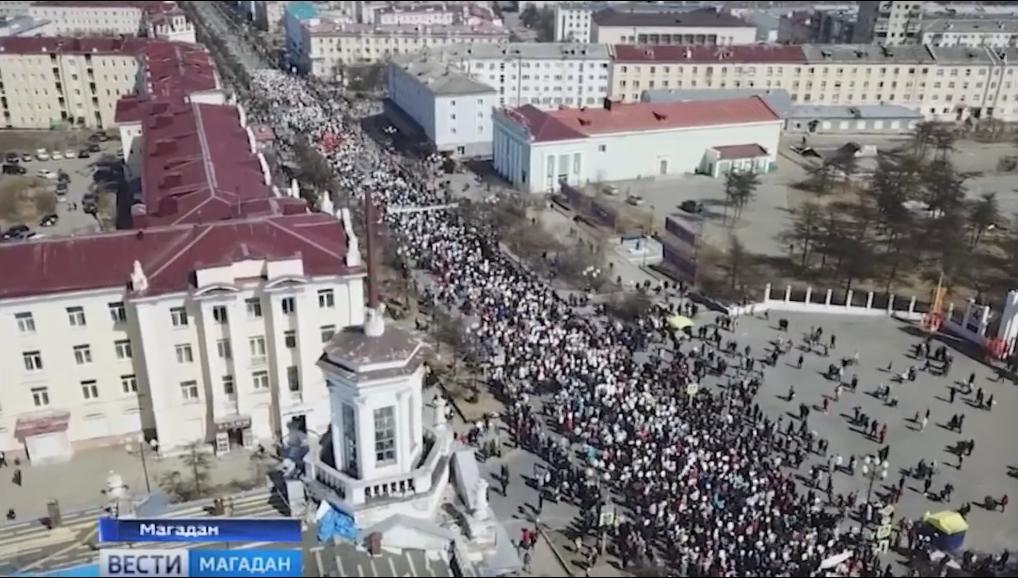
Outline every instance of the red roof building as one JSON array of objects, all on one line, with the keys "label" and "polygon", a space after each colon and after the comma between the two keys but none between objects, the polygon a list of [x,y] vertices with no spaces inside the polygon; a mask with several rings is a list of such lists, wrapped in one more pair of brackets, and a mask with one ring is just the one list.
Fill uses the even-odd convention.
[{"label": "red roof building", "polygon": [[[576,187],[593,182],[606,182],[695,173],[718,175],[730,170],[770,171],[774,163],[782,124],[781,118],[761,97],[735,99],[623,104],[605,100],[603,107],[585,107],[544,111],[529,105],[513,110],[499,110],[494,116],[494,164],[496,171],[520,188],[532,192],[558,192],[564,183]],[[751,152],[764,152],[751,157],[751,163],[718,157]]]},{"label": "red roof building", "polygon": [[0,300],[6,299],[128,286],[135,260],[140,263],[148,279],[147,296],[179,292],[195,288],[195,270],[246,260],[276,261],[293,258],[301,258],[306,276],[357,274],[345,266],[346,240],[342,223],[331,216],[320,213],[226,221],[69,237],[59,237],[27,242],[11,242],[0,244],[0,270],[19,273],[0,276]]},{"label": "red roof building", "polygon": [[534,142],[543,142],[587,138],[591,136],[720,125],[775,121],[780,119],[763,99],[754,96],[750,98],[708,101],[694,101],[663,103],[635,103],[627,104],[607,102],[605,107],[586,107],[544,111],[528,105],[512,111],[527,128]]},{"label": "red roof building", "polygon": [[[204,223],[285,210],[268,202],[273,195],[249,134],[242,124],[237,107],[226,105],[157,101],[150,109],[150,115],[142,121],[143,143],[141,149],[141,182],[143,205],[133,207],[134,228],[187,223]],[[298,199],[287,199],[290,212],[305,209],[305,204]]]}]

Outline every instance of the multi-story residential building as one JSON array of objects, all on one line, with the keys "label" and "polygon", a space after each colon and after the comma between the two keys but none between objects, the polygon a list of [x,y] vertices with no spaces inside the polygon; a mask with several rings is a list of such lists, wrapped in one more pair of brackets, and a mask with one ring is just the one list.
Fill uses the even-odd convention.
[{"label": "multi-story residential building", "polygon": [[404,63],[399,56],[387,68],[388,98],[386,102],[386,115],[398,123],[400,113],[409,117],[417,127],[426,135],[437,151],[459,156],[486,156],[491,154],[491,112],[499,103],[499,93],[490,86],[474,80],[464,73],[450,70],[448,65],[429,59],[411,59],[408,55]]},{"label": "multi-story residential building", "polygon": [[134,93],[138,86],[139,63],[137,53],[147,41],[138,39],[93,38],[89,39],[0,37],[0,89],[3,126],[9,128],[49,128],[63,124],[93,127],[112,127],[116,103],[121,97]]},{"label": "multi-story residential building", "polygon": [[162,11],[148,13],[145,20],[148,37],[177,42],[196,43],[195,31],[194,26],[187,18],[184,12],[178,6],[174,5]]},{"label": "multi-story residential building", "polygon": [[934,20],[924,21],[921,33],[921,44],[940,47],[962,46],[977,47],[984,46],[996,48],[1011,47],[1018,45],[1018,19],[944,19]]},{"label": "multi-story residential building", "polygon": [[0,279],[0,335],[7,346],[0,355],[6,385],[0,392],[0,450],[26,453],[33,462],[66,458],[76,449],[130,440],[142,432],[169,453],[193,441],[215,441],[220,452],[282,434],[290,422],[319,432],[328,422],[328,395],[321,372],[315,366],[324,343],[339,329],[363,321],[362,274],[358,267],[348,266],[343,226],[328,215],[295,215],[236,220],[0,245],[0,264],[21,273]]},{"label": "multi-story residential building", "polygon": [[0,450],[27,452],[32,460],[61,459],[77,448],[118,442],[143,432],[170,453],[193,441],[214,442],[218,452],[285,434],[289,425],[322,431],[328,423],[328,393],[317,363],[323,343],[345,327],[363,322],[363,273],[348,219],[343,224],[332,215],[309,215],[303,199],[274,195],[265,161],[258,153],[241,108],[174,98],[164,90],[150,97],[140,136],[142,203],[133,210],[133,231],[0,245],[0,268],[24,272],[0,278],[0,339],[11,345],[0,358],[9,385],[0,394]]},{"label": "multi-story residential building", "polygon": [[300,38],[298,43],[288,42],[288,46],[295,46],[297,52],[290,57],[299,72],[327,78],[341,77],[343,68],[348,65],[382,62],[396,55],[455,44],[495,44],[508,41],[509,32],[502,27],[449,25],[417,26],[381,26],[352,23],[341,23],[314,18],[299,23]]},{"label": "multi-story residential building", "polygon": [[1018,80],[1014,79],[1018,51],[1008,48],[998,53],[988,48],[903,46],[847,45],[755,46],[724,47],[615,46],[612,67],[612,98],[630,102],[639,101],[641,90],[681,88],[746,88],[785,89],[796,104],[842,105],[885,104],[901,105],[922,112],[927,119],[948,121],[990,117],[1006,120],[1018,119]]},{"label": "multi-story residential building", "polygon": [[750,44],[756,41],[756,27],[726,11],[715,8],[705,8],[682,12],[621,11],[614,8],[608,8],[594,13],[591,34],[592,41],[597,43],[616,44],[628,43],[639,44],[696,44],[717,45]]},{"label": "multi-story residential building", "polygon": [[123,96],[156,91],[179,81],[171,78],[187,73],[179,82],[196,90],[213,90],[218,88],[218,81],[207,54],[199,46],[136,38],[34,38],[9,37],[0,39],[0,111],[3,115],[3,126],[9,128],[49,128],[63,124],[102,128],[113,126],[117,104]]},{"label": "multi-story residential building", "polygon": [[499,93],[499,106],[517,106],[531,104],[539,108],[556,108],[560,106],[580,106],[598,103],[608,94],[610,77],[610,52],[607,46],[599,45],[540,43],[513,43],[495,46],[462,46],[443,51],[449,62],[459,62],[459,69],[475,79],[494,88]]},{"label": "multi-story residential building", "polygon": [[923,16],[923,0],[882,0],[861,2],[856,26],[854,31],[855,35],[854,41],[858,43],[874,43],[892,46],[918,43]]},{"label": "multi-story residential building", "polygon": [[606,45],[554,43],[512,43],[501,45],[460,45],[395,57],[389,67],[388,77],[389,107],[394,106],[415,121],[439,151],[448,151],[456,155],[487,156],[491,151],[491,111],[493,107],[531,105],[545,109],[598,104],[608,94],[610,53]]},{"label": "multi-story residential building", "polygon": [[565,42],[588,43],[593,42],[592,33],[592,20],[594,12],[599,8],[598,4],[586,2],[558,3],[554,8],[555,27],[554,38],[556,42]]},{"label": "multi-story residential building", "polygon": [[502,21],[492,9],[483,3],[473,2],[437,1],[407,1],[391,2],[362,2],[360,8],[359,22],[384,26],[415,25],[427,26],[435,25],[502,26]]},{"label": "multi-story residential building", "polygon": [[279,31],[281,27],[285,9],[287,3],[283,1],[265,0],[259,0],[252,3],[253,13],[252,17],[254,22],[260,29],[274,33]]},{"label": "multi-story residential building", "polygon": [[79,0],[49,0],[36,2],[27,8],[26,14],[38,20],[48,22],[44,34],[48,36],[114,36],[118,35],[137,36],[147,32],[148,37],[195,43],[193,24],[189,22],[175,2],[152,0],[132,2],[120,2],[109,0],[83,1]]}]

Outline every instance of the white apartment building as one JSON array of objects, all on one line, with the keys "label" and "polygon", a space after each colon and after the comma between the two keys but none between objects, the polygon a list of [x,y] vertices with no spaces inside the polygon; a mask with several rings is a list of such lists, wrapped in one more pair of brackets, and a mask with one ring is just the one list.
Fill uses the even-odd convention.
[{"label": "white apartment building", "polygon": [[558,42],[588,43],[593,42],[592,35],[592,19],[595,7],[592,3],[561,3],[554,6],[555,25],[554,40]]},{"label": "white apartment building", "polygon": [[991,19],[974,19],[970,20],[956,19],[945,19],[941,20],[928,20],[923,23],[921,35],[921,44],[939,47],[948,47],[957,46],[1002,48],[1018,46],[1018,20],[1012,19],[995,20]]},{"label": "white apartment building", "polygon": [[499,106],[519,106],[531,104],[540,108],[589,105],[600,103],[610,88],[610,54],[608,46],[559,43],[510,43],[499,45],[452,47],[439,55],[470,77],[495,89],[499,96]]},{"label": "white apartment building", "polygon": [[196,43],[196,39],[194,26],[187,18],[184,12],[178,8],[151,14],[146,19],[148,38],[156,38],[175,42]]},{"label": "white apartment building", "polygon": [[138,85],[139,64],[136,54],[138,40],[99,39],[34,38],[9,37],[0,39],[0,94],[4,128],[48,129],[60,125],[73,125],[97,128],[112,126],[117,101],[122,97],[134,93]]},{"label": "white apartment building", "polygon": [[6,345],[0,359],[7,384],[0,393],[0,450],[27,453],[32,462],[65,459],[76,449],[119,442],[141,434],[159,441],[160,450],[171,452],[193,441],[216,442],[219,453],[282,433],[290,423],[321,433],[329,422],[329,396],[317,364],[324,343],[345,326],[363,322],[362,273],[348,249],[341,222],[327,215],[295,215],[12,243],[0,245],[0,262],[5,270],[21,272],[0,280],[0,337]]},{"label": "white apartment building", "polygon": [[268,0],[258,0],[252,3],[253,16],[253,20],[260,29],[270,32],[278,32],[281,28],[286,2],[282,1]]},{"label": "white apartment building", "polygon": [[53,27],[52,34],[72,36],[79,35],[106,35],[110,36],[119,35],[137,36],[143,29],[143,9],[128,2],[38,2],[29,7],[28,14],[36,18],[50,21]]},{"label": "white apartment building", "polygon": [[[492,87],[472,79],[468,76],[425,56],[413,59],[408,55],[389,64],[387,71],[387,85],[388,91],[387,114],[391,119],[401,112],[407,116],[423,131],[437,151],[459,156],[488,156],[491,152],[491,113],[499,103],[499,93]],[[393,104],[400,110],[390,110]]]},{"label": "white apartment building", "polygon": [[880,0],[860,2],[859,16],[854,32],[856,42],[881,44],[891,46],[913,44],[919,42],[923,16],[923,2],[919,0]]},{"label": "white apartment building", "polygon": [[1018,79],[1016,75],[1018,50],[1007,48],[998,53],[988,48],[854,45],[817,45],[783,46],[753,45],[728,47],[632,46],[615,46],[610,97],[627,102],[637,102],[643,89],[728,89],[737,88],[782,89],[788,92],[794,104],[833,105],[899,105],[918,111],[930,120],[953,121],[991,117],[1007,121],[1018,120]]},{"label": "white apartment building", "polygon": [[596,105],[609,93],[609,48],[601,45],[554,43],[513,43],[495,45],[459,45],[394,57],[387,73],[388,92],[387,111],[394,124],[400,125],[403,114],[413,121],[435,146],[436,150],[459,156],[489,156],[492,151],[491,111],[497,107],[531,105],[546,109],[562,107]]},{"label": "white apartment building", "polygon": [[502,27],[480,26],[439,25],[429,26],[381,26],[350,23],[340,23],[313,18],[299,23],[299,42],[287,44],[298,52],[290,56],[299,72],[332,79],[340,77],[345,65],[384,62],[393,56],[425,49],[433,49],[452,44],[470,44],[479,45],[500,43],[508,40],[509,32]]},{"label": "white apartment building", "polygon": [[756,27],[726,11],[715,8],[705,8],[689,11],[677,12],[624,11],[608,8],[592,14],[591,42],[608,44],[695,45],[718,45],[751,44],[756,41]]},{"label": "white apartment building", "polygon": [[198,46],[137,38],[117,38],[8,37],[0,39],[0,110],[3,115],[3,127],[43,129],[64,125],[104,128],[114,126],[117,107],[123,97],[141,93],[163,94],[181,87],[187,92],[218,89],[218,79],[207,54]]}]

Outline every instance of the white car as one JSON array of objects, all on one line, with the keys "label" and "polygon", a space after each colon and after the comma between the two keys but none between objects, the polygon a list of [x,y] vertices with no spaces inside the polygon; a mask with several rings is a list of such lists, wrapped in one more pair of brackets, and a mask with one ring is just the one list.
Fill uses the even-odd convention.
[{"label": "white car", "polygon": [[64,154],[64,158],[69,159],[73,159],[77,157],[77,151],[70,149],[66,149],[63,154]]},{"label": "white car", "polygon": [[40,150],[36,152],[36,158],[41,161],[45,161],[50,160],[50,156],[48,152],[44,150],[40,149]]},{"label": "white car", "polygon": [[47,169],[40,169],[38,172],[38,176],[51,180],[56,180],[58,177],[58,173],[54,171]]},{"label": "white car", "polygon": [[63,154],[60,150],[55,150],[50,153],[50,158],[53,160],[62,160],[63,158]]}]

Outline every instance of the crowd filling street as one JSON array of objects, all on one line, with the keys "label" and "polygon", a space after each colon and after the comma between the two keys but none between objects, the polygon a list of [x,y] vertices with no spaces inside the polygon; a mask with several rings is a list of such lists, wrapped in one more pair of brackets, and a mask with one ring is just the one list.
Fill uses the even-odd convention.
[{"label": "crowd filling street", "polygon": [[[655,294],[656,314],[631,324],[613,320],[583,298],[557,293],[545,280],[513,263],[501,250],[493,234],[454,211],[386,213],[385,220],[400,245],[399,254],[434,280],[420,294],[438,306],[466,316],[470,333],[490,363],[489,386],[505,403],[506,413],[500,417],[515,444],[542,457],[549,467],[534,479],[539,493],[538,515],[546,500],[580,505],[578,550],[585,550],[587,568],[599,565],[599,555],[612,556],[624,571],[662,565],[681,576],[864,575],[945,575],[950,559],[935,552],[917,520],[892,512],[907,485],[921,485],[933,511],[953,506],[966,516],[972,505],[950,501],[959,490],[943,480],[944,464],[894,453],[887,426],[848,398],[859,388],[876,388],[875,399],[892,408],[901,403],[895,390],[926,375],[950,376],[953,357],[939,342],[917,335],[910,366],[895,368],[884,360],[862,359],[820,324],[808,329],[777,318],[766,350],[739,340],[738,321],[695,306],[680,284],[663,284]],[[357,127],[358,106],[334,92],[273,70],[254,74],[249,115],[310,139],[334,169],[339,186],[359,200],[368,190],[381,208],[446,204],[444,193],[435,187],[438,165],[433,159],[415,164],[377,146]],[[757,394],[778,363],[800,368],[821,358],[827,367],[826,377],[802,373],[803,384],[781,385],[791,415],[776,417],[762,410]],[[817,414],[848,413],[848,423],[873,441],[870,455],[838,455],[817,423]],[[987,575],[1008,565],[1008,551],[969,553],[955,562]],[[893,461],[888,484],[865,491],[839,489],[839,476],[879,478]],[[992,411],[994,400],[972,376],[949,395],[972,396],[983,411]],[[880,364],[886,383],[861,385],[857,374],[861,364]],[[672,329],[664,320],[675,313],[691,317],[698,325],[687,334]],[[928,409],[899,408],[920,432],[931,420]],[[956,468],[977,449],[976,439],[960,439]],[[982,506],[1007,514],[1008,495],[1000,494]],[[947,423],[964,438],[966,414],[960,410]],[[796,476],[804,464],[812,475]],[[532,543],[534,535],[528,531],[521,542]],[[469,436],[483,446],[483,435]],[[817,381],[827,393],[816,395]],[[501,469],[507,483],[512,472]]]}]

